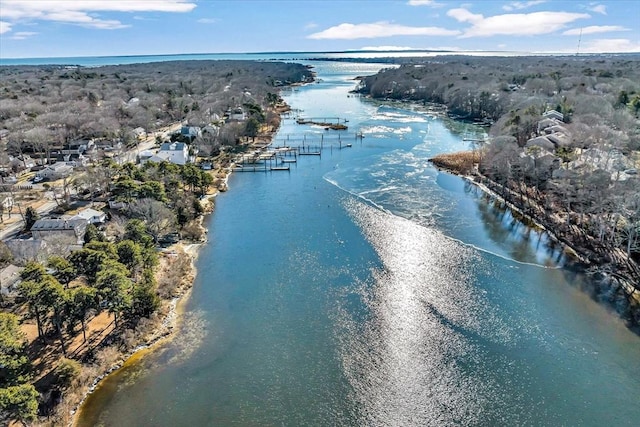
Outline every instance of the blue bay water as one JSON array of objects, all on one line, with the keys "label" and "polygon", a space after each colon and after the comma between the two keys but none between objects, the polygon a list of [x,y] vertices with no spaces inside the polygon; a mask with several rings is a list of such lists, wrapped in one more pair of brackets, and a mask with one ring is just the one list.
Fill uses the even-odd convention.
[{"label": "blue bay water", "polygon": [[470,148],[464,139],[480,136],[483,130],[443,118],[427,106],[378,103],[349,94],[356,76],[375,73],[382,65],[313,62],[321,82],[285,92],[284,97],[304,117],[343,116],[366,137],[360,141],[343,133],[351,148],[326,148],[333,132],[296,125],[293,117],[285,120],[276,140],[293,142],[306,130],[305,142],[324,140],[323,156],[300,157],[290,172],[233,174],[229,191],[218,196],[215,213],[208,219],[209,239],[198,260],[198,275],[179,331],[173,342],[107,379],[84,407],[80,425],[142,426],[217,425],[355,426],[468,425],[635,425],[640,416],[637,397],[640,393],[640,340],[615,317],[581,290],[584,278],[563,268],[564,255],[544,233],[529,229],[462,179],[436,171],[426,160],[436,153]]}]

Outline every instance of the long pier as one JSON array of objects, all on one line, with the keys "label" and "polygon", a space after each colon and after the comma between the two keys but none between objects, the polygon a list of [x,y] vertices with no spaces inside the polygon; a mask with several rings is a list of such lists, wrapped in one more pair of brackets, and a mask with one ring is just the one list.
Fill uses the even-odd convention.
[{"label": "long pier", "polygon": [[321,134],[289,134],[268,143],[254,146],[252,150],[241,155],[232,169],[236,172],[257,172],[290,171],[292,163],[297,165],[299,156],[322,156],[323,152],[343,149],[352,147],[355,142],[362,142],[363,133],[355,133],[351,135],[335,134],[328,136]]},{"label": "long pier", "polygon": [[338,117],[313,117],[307,118],[299,117],[295,120],[298,122],[302,121],[305,122],[318,122],[331,123],[335,122],[336,124],[343,123],[347,123],[348,121],[347,119]]}]

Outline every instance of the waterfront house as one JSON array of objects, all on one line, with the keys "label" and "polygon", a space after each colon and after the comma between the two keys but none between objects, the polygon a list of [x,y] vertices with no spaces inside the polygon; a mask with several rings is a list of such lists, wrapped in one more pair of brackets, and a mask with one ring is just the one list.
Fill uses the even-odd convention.
[{"label": "waterfront house", "polygon": [[180,165],[184,165],[189,162],[189,158],[188,147],[186,143],[173,142],[175,143],[163,143],[160,148],[157,154],[157,157],[163,160],[176,164]]}]

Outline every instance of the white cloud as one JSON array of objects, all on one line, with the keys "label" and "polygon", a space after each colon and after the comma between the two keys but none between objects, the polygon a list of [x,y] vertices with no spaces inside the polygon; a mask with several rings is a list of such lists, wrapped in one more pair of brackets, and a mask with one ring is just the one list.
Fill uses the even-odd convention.
[{"label": "white cloud", "polygon": [[563,28],[568,24],[579,19],[589,18],[590,15],[582,13],[555,12],[547,11],[524,14],[509,14],[497,15],[485,18],[482,14],[475,14],[464,8],[459,8],[448,10],[447,15],[461,22],[471,23],[471,27],[465,30],[461,38],[476,37],[485,37],[497,35],[536,35],[552,33]]},{"label": "white cloud", "polygon": [[95,14],[103,12],[188,12],[197,7],[195,3],[184,0],[124,0],[120,1],[94,0],[3,0],[0,10],[0,19],[14,23],[18,21],[47,20],[78,25],[91,28],[104,29],[113,29],[129,27],[117,20],[107,20],[101,19]]},{"label": "white cloud", "polygon": [[313,30],[314,29],[318,27],[318,24],[314,22],[309,22],[304,26],[304,30],[307,31]]},{"label": "white cloud", "polygon": [[436,27],[414,27],[394,24],[384,21],[374,23],[358,24],[344,23],[310,35],[306,38],[313,39],[346,39],[373,38],[397,36],[447,36],[461,34],[456,30],[452,30]]},{"label": "white cloud", "polygon": [[564,35],[570,36],[594,34],[600,33],[613,32],[626,31],[630,31],[630,29],[620,26],[589,26],[587,27],[570,29],[562,33]]},{"label": "white cloud", "polygon": [[15,32],[11,38],[11,39],[16,40],[23,40],[30,37],[39,34],[36,32]]},{"label": "white cloud", "polygon": [[597,13],[605,15],[607,14],[606,11],[606,5],[601,4],[597,4],[591,3],[587,8],[587,10]]},{"label": "white cloud", "polygon": [[3,21],[0,21],[0,34],[2,34],[11,31],[11,27],[12,27],[11,23]]},{"label": "white cloud", "polygon": [[515,1],[507,4],[502,7],[503,9],[507,11],[520,10],[528,8],[537,5],[541,4],[546,3],[547,0],[533,0],[529,1]]},{"label": "white cloud", "polygon": [[580,51],[582,53],[640,53],[640,43],[626,39],[597,39],[584,44]]},{"label": "white cloud", "polygon": [[218,22],[218,20],[214,18],[200,18],[202,19],[198,19],[197,22],[203,24],[212,24]]},{"label": "white cloud", "polygon": [[399,51],[416,50],[418,49],[412,47],[394,46],[366,46],[359,49],[361,50],[372,51]]},{"label": "white cloud", "polygon": [[70,11],[63,10],[55,12],[50,12],[42,19],[73,24],[88,28],[105,29],[117,29],[129,27],[117,20],[104,20],[96,18],[80,11]]},{"label": "white cloud", "polygon": [[406,3],[411,6],[421,6],[440,7],[444,5],[440,3],[438,3],[434,0],[410,0]]},{"label": "white cloud", "polygon": [[457,9],[452,9],[447,12],[447,15],[455,19],[460,22],[476,22],[481,21],[485,18],[480,14],[474,14],[466,9],[464,8],[455,8]]}]

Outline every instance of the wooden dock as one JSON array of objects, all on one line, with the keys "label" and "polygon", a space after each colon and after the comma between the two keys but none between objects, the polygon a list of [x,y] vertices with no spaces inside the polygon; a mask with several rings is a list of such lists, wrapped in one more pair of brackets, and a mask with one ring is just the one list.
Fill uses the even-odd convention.
[{"label": "wooden dock", "polygon": [[343,119],[336,117],[332,117],[328,118],[297,118],[296,123],[300,125],[307,125],[305,124],[320,126],[326,129],[339,130],[347,130],[348,126],[343,123],[349,122],[347,119]]},{"label": "wooden dock", "polygon": [[237,165],[233,169],[234,172],[260,172],[281,171],[290,171],[290,165],[284,166],[267,166],[266,164],[263,166],[245,166]]},{"label": "wooden dock", "polygon": [[291,164],[298,164],[298,156],[322,156],[323,152],[343,149],[352,147],[358,141],[362,142],[363,134],[358,132],[351,134],[340,133],[330,134],[307,132],[300,134],[289,134],[265,144],[254,146],[252,150],[241,155],[233,168],[233,172],[254,172],[291,171]]}]

